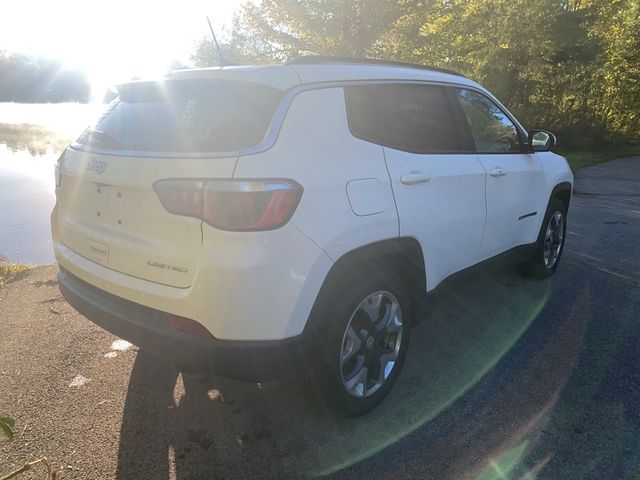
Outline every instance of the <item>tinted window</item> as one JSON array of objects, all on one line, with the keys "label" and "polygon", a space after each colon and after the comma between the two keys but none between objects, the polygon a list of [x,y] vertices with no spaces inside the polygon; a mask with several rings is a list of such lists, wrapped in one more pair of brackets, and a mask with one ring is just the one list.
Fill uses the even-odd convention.
[{"label": "tinted window", "polygon": [[119,97],[93,127],[85,132],[77,142],[105,149],[168,152],[220,152],[237,150],[255,145],[263,138],[283,93],[269,87],[245,83],[173,80],[160,83],[145,82],[121,86]]},{"label": "tinted window", "polygon": [[521,152],[522,148],[516,127],[501,109],[495,103],[485,96],[477,92],[466,90],[458,90],[458,97],[467,120],[478,152],[483,153],[512,152]]},{"label": "tinted window", "polygon": [[345,88],[350,128],[354,136],[389,147],[401,150],[420,153],[429,152],[447,152],[469,150],[469,144],[462,138],[458,129],[443,88],[430,85],[388,84],[382,85],[354,86]]}]

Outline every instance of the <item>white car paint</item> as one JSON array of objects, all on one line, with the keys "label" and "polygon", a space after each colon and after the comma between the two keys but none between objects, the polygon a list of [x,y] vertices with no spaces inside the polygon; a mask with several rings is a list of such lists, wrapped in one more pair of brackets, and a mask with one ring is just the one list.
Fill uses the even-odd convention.
[{"label": "white car paint", "polygon": [[[479,259],[489,258],[515,246],[534,242],[539,234],[538,216],[545,216],[546,202],[542,206],[542,199],[545,191],[545,176],[537,154],[525,153],[508,154],[478,154],[477,157],[486,172],[486,220],[485,233]],[[536,214],[525,218],[519,218],[529,214]]]},{"label": "white car paint", "polygon": [[[398,221],[388,173],[385,165],[382,147],[354,138],[349,131],[342,88],[324,88],[305,91],[295,97],[289,109],[276,144],[266,152],[240,157],[233,176],[237,178],[293,178],[305,187],[305,191],[291,222],[334,260],[356,248],[383,239],[398,236]],[[346,184],[357,179],[378,179],[384,187],[377,202],[385,208],[377,215],[357,216],[353,212],[346,193]]]},{"label": "white car paint", "polygon": [[[400,223],[400,235],[419,239],[427,267],[427,290],[433,289],[447,276],[478,262],[485,224],[486,211],[485,202],[485,171],[475,154],[462,155],[416,154],[384,147],[385,154],[395,195]],[[426,175],[427,181],[405,185],[402,180],[406,175]]]},{"label": "white car paint", "polygon": [[[240,152],[226,152],[175,161],[169,158],[93,153],[71,147],[61,167],[62,185],[56,189],[57,203],[52,215],[52,231],[58,264],[81,279],[109,293],[158,310],[192,319],[204,325],[218,340],[265,340],[291,338],[302,332],[325,278],[335,262],[359,247],[401,236],[416,238],[423,251],[428,291],[449,275],[510,248],[535,241],[553,186],[573,179],[565,159],[552,153],[501,155],[461,154],[457,155],[415,154],[384,147],[354,137],[349,130],[343,85],[376,81],[422,82],[471,87],[492,96],[479,85],[463,77],[428,70],[378,65],[300,65],[292,66],[240,67],[179,71],[169,77],[240,80],[270,85],[286,93],[262,145]],[[194,218],[171,215],[164,210],[151,186],[155,181],[170,178],[293,179],[305,189],[291,221],[276,230],[253,232],[221,231]],[[538,214],[520,222],[517,215],[534,210]],[[105,162],[101,172],[88,167],[92,161]],[[501,168],[508,173],[495,178],[486,172]]]}]

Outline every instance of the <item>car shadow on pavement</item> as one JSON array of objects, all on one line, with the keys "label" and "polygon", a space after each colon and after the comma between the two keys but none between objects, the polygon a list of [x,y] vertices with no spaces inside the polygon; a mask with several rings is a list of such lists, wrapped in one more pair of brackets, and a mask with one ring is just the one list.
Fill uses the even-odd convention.
[{"label": "car shadow on pavement", "polygon": [[585,318],[578,310],[589,302],[576,284],[573,301],[554,316],[541,315],[551,296],[555,280],[541,282],[524,280],[507,268],[480,267],[446,282],[437,294],[428,298],[426,309],[419,314],[427,318],[412,330],[411,347],[400,379],[385,402],[368,415],[357,419],[341,419],[331,416],[309,399],[308,392],[293,378],[262,384],[249,384],[217,377],[203,383],[188,380],[158,358],[140,351],[132,370],[121,429],[117,479],[148,478],[293,478],[329,476],[344,478],[474,478],[491,468],[506,469],[505,463],[534,473],[552,459],[553,452],[541,454],[525,466],[519,464],[533,443],[540,443],[542,430],[576,364],[582,346]]}]

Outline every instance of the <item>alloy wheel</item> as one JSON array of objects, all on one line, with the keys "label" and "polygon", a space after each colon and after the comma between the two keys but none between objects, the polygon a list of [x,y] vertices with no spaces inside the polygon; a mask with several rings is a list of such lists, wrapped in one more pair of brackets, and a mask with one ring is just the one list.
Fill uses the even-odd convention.
[{"label": "alloy wheel", "polygon": [[402,345],[404,328],[400,304],[394,295],[387,291],[378,291],[367,296],[358,306],[353,313],[344,332],[340,354],[340,367],[343,385],[346,391],[353,397],[362,398],[372,395],[386,382],[394,368]]},{"label": "alloy wheel", "polygon": [[545,234],[543,252],[545,265],[547,269],[553,268],[559,259],[563,244],[564,236],[564,217],[561,211],[556,211],[550,218]]}]

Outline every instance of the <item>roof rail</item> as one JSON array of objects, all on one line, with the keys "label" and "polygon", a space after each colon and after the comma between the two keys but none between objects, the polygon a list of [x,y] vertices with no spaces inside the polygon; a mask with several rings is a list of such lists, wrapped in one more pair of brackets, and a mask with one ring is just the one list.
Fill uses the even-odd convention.
[{"label": "roof rail", "polygon": [[454,75],[467,78],[463,74],[450,70],[437,67],[433,67],[419,64],[414,64],[405,62],[377,59],[350,57],[319,56],[313,55],[306,55],[295,57],[285,62],[288,65],[311,65],[334,64],[346,64],[369,65],[383,65],[427,70]]}]

